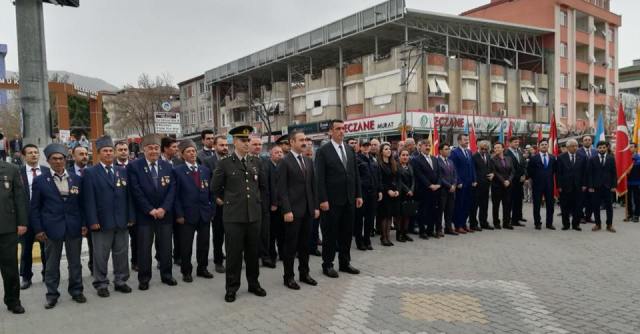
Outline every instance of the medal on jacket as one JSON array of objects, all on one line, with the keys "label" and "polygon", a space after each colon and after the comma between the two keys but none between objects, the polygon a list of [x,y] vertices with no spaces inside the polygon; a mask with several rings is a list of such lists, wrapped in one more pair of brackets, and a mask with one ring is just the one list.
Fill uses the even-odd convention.
[{"label": "medal on jacket", "polygon": [[3,178],[4,180],[4,186],[6,190],[9,190],[10,188],[10,183],[8,179],[8,176],[5,175]]},{"label": "medal on jacket", "polygon": [[205,189],[205,181],[201,180],[201,189]]},{"label": "medal on jacket", "polygon": [[161,186],[164,187],[166,186],[165,177],[163,177],[159,180],[161,180]]},{"label": "medal on jacket", "polygon": [[69,191],[70,194],[74,194],[75,195],[79,194],[79,188],[76,186],[72,186],[70,190]]},{"label": "medal on jacket", "polygon": [[122,180],[118,178],[116,182],[116,187],[120,187],[122,186],[121,181]]}]

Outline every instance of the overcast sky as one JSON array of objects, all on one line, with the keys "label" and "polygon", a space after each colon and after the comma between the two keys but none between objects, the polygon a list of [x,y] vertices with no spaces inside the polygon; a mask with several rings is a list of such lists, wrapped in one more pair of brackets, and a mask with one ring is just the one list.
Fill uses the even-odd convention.
[{"label": "overcast sky", "polygon": [[[79,9],[45,5],[45,30],[48,65],[49,70],[64,70],[100,78],[118,86],[135,83],[139,74],[144,72],[153,75],[169,73],[175,83],[203,73],[207,70],[255,51],[282,41],[381,2],[381,0],[235,0],[231,1],[211,0],[82,0]],[[623,26],[620,35],[620,67],[630,65],[633,59],[640,58],[640,44],[637,37],[640,32],[640,2],[636,0],[612,0],[612,11],[623,15]],[[15,11],[12,0],[0,0],[0,43],[8,44],[7,69],[18,70]],[[411,0],[409,7],[453,14],[487,3],[491,0]]]}]

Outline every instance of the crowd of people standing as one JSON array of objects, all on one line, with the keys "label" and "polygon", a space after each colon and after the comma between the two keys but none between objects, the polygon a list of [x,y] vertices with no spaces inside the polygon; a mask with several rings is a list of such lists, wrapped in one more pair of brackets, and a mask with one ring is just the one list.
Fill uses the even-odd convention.
[{"label": "crowd of people standing", "polygon": [[[39,241],[46,292],[45,309],[54,308],[59,301],[60,263],[63,247],[69,266],[69,293],[75,302],[85,303],[80,255],[83,236],[89,240],[89,268],[98,297],[109,297],[108,261],[112,257],[114,290],[125,294],[133,291],[127,283],[131,269],[137,272],[139,291],[150,289],[154,252],[162,284],[177,286],[172,265],[178,265],[184,283],[194,282],[192,256],[195,241],[197,278],[210,279],[215,275],[208,270],[210,248],[213,248],[214,271],[226,275],[226,302],[236,301],[244,261],[249,292],[262,297],[268,295],[259,282],[259,267],[276,268],[279,258],[283,265],[283,285],[297,291],[300,282],[310,286],[318,285],[309,267],[309,255],[322,256],[322,273],[331,278],[361,272],[352,265],[352,239],[358,251],[374,250],[372,239],[378,234],[383,247],[393,246],[393,229],[396,242],[413,242],[413,234],[419,239],[436,239],[484,231],[524,226],[523,203],[529,196],[533,204],[534,229],[554,229],[555,190],[559,193],[563,230],[582,231],[581,224],[594,221],[593,232],[602,229],[600,207],[606,208],[606,230],[613,232],[612,194],[617,186],[616,166],[607,141],[599,142],[594,149],[590,135],[582,138],[580,148],[575,138],[566,141],[566,151],[558,156],[550,154],[547,140],[540,141],[535,148],[522,150],[518,137],[510,138],[507,143],[479,140],[477,153],[470,150],[468,135],[458,134],[455,147],[445,141],[437,145],[439,154],[434,156],[430,139],[409,139],[394,144],[376,139],[345,139],[344,121],[330,121],[329,139],[314,151],[312,140],[296,129],[268,148],[268,156],[261,156],[263,143],[250,126],[241,126],[228,131],[233,138],[233,152],[229,152],[227,137],[206,129],[201,134],[203,148],[198,151],[195,142],[152,134],[142,138],[142,156],[130,161],[127,142],[113,142],[108,136],[96,140],[97,163],[90,167],[87,147],[78,144],[70,151],[58,142],[45,147],[44,154],[49,166],[39,166],[39,148],[28,143],[21,150],[25,165],[17,167],[0,161],[0,199],[6,208],[0,216],[0,253],[6,305],[13,313],[24,313],[18,291],[32,287],[32,248]],[[18,241],[23,245],[19,267],[15,256]],[[69,154],[73,160],[72,166],[64,165]],[[298,258],[298,281],[293,267]],[[493,206],[489,221],[489,200]],[[545,219],[540,215],[544,204]]]}]

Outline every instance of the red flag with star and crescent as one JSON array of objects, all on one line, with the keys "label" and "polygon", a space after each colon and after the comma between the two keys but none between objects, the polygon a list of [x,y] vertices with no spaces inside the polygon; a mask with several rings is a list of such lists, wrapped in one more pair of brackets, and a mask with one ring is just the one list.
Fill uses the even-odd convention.
[{"label": "red flag with star and crescent", "polygon": [[[555,117],[555,113],[552,113],[551,117],[551,121],[549,139],[548,143],[549,147],[549,152],[557,158],[559,154],[558,139],[557,127]],[[557,199],[559,196],[559,192],[556,180],[554,175],[554,195]]]},{"label": "red flag with star and crescent", "polygon": [[619,197],[623,195],[627,192],[627,175],[630,171],[633,165],[633,153],[631,149],[630,142],[629,131],[626,122],[626,120],[622,103],[620,103],[618,112],[616,134],[616,144],[615,157],[617,176],[617,186],[616,191]]}]

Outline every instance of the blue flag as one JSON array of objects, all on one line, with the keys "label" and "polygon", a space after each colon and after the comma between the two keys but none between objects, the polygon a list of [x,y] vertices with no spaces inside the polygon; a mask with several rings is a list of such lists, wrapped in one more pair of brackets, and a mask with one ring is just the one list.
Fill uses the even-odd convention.
[{"label": "blue flag", "polygon": [[598,119],[595,136],[594,139],[594,144],[596,144],[601,141],[605,141],[605,135],[603,117],[602,113],[600,113]]},{"label": "blue flag", "polygon": [[498,141],[504,145],[504,129],[502,119],[500,122],[500,129]]},{"label": "blue flag", "polygon": [[463,128],[463,133],[468,136],[469,135],[469,131],[468,120],[469,119],[465,118],[464,129]]}]

